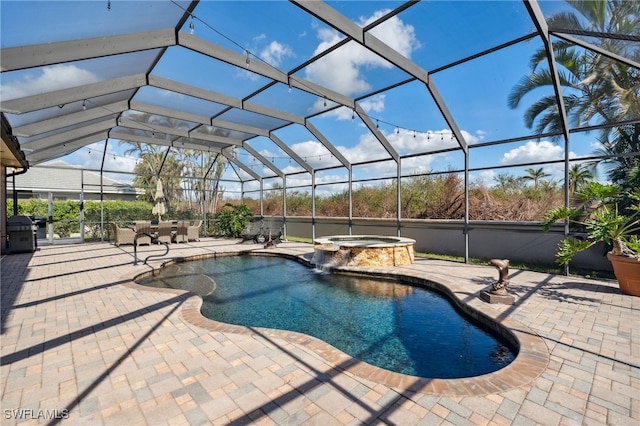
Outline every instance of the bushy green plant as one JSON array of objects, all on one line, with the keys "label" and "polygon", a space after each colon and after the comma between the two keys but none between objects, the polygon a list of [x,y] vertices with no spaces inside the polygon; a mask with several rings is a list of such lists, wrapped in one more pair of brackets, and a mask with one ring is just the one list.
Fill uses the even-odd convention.
[{"label": "bushy green plant", "polygon": [[234,205],[230,203],[226,203],[222,210],[216,215],[215,229],[215,233],[230,238],[236,238],[240,236],[248,223],[252,213],[247,205],[243,204]]},{"label": "bushy green plant", "polygon": [[640,260],[640,245],[637,235],[640,230],[640,189],[624,196],[632,200],[632,205],[623,211],[618,204],[622,198],[620,186],[602,184],[595,182],[591,182],[577,195],[586,202],[582,208],[572,208],[562,207],[549,210],[543,221],[543,227],[545,231],[549,230],[553,224],[559,220],[566,220],[579,231],[583,231],[588,235],[583,239],[569,237],[562,240],[559,244],[556,256],[557,262],[561,264],[567,264],[577,253],[587,249],[600,241],[612,245],[611,254],[626,256]]}]

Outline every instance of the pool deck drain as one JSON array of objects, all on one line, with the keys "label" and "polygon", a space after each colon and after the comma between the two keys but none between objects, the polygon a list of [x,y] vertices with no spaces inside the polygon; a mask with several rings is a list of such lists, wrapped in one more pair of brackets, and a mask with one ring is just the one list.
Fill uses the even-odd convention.
[{"label": "pool deck drain", "polygon": [[[495,274],[494,268],[421,259],[397,269],[404,275],[441,282],[463,303],[515,330],[525,349],[526,362],[517,365],[523,351],[509,367],[479,378],[423,381],[398,374],[398,378],[356,361],[316,339],[294,333],[225,325],[200,317],[198,296],[172,291],[142,290],[130,278],[161,266],[161,260],[133,266],[133,247],[99,243],[42,247],[34,254],[19,254],[2,257],[2,310],[1,363],[3,424],[50,424],[49,417],[57,411],[63,424],[83,425],[160,424],[360,424],[367,423],[412,424],[638,424],[640,420],[640,298],[621,294],[615,282],[511,270],[509,287],[516,297],[515,305],[489,305],[479,299],[479,293],[490,286]],[[287,242],[269,250],[228,240],[204,239],[200,242],[172,245],[171,255],[180,257],[207,256],[216,253],[253,250],[311,258],[313,245]],[[160,250],[155,247],[141,247],[141,255]],[[480,389],[477,380],[486,378],[490,386]]]}]

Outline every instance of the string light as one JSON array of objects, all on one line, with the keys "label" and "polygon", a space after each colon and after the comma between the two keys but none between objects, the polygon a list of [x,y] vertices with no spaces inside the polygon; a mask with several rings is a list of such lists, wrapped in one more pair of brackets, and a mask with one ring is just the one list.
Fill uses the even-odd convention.
[{"label": "string light", "polygon": [[86,111],[87,107],[86,106],[86,100],[83,100],[82,107],[82,109]]},{"label": "string light", "polygon": [[190,30],[190,34],[193,35],[195,30],[195,26],[193,20],[193,15],[191,15],[191,20],[189,26]]},{"label": "string light", "polygon": [[250,55],[249,57],[250,53],[249,50],[245,50],[246,56],[246,60],[245,62],[247,67],[249,67],[250,63]]}]

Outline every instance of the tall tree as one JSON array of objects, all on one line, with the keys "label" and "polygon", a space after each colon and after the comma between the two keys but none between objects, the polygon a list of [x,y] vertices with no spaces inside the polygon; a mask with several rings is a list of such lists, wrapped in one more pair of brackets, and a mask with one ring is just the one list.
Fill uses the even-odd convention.
[{"label": "tall tree", "polygon": [[[566,41],[561,40],[553,44],[556,63],[560,65],[559,78],[564,94],[563,99],[571,125],[580,126],[596,121],[611,123],[640,117],[640,73],[637,69],[611,59],[599,53],[584,50]],[[548,27],[554,29],[568,29],[574,32],[588,33],[597,36],[591,43],[607,51],[636,61],[640,61],[640,48],[637,43],[630,43],[625,36],[636,32],[640,21],[640,0],[566,0],[574,11],[557,13],[547,19]],[[509,95],[508,104],[511,108],[516,108],[527,94],[544,87],[552,87],[553,79],[547,65],[548,61],[545,50],[541,48],[530,58],[531,73],[520,80]],[[525,124],[539,133],[561,131],[560,116],[555,96],[551,93],[530,106],[525,113]]]},{"label": "tall tree", "polygon": [[594,178],[594,173],[593,175],[592,169],[589,164],[583,163],[573,163],[569,171],[569,194],[572,196],[578,192],[582,187]]},{"label": "tall tree", "polygon": [[533,181],[534,185],[534,189],[537,189],[539,181],[544,178],[551,175],[545,172],[542,167],[538,169],[529,168],[525,170],[528,174],[520,178],[526,181]]},{"label": "tall tree", "polygon": [[[613,124],[602,129],[598,139],[603,147],[596,153],[607,157],[594,164],[603,163],[607,169],[608,178],[628,189],[639,186],[640,162],[638,155],[640,138],[640,70],[626,63],[614,60],[602,53],[582,48],[563,40],[553,43],[556,62],[559,66],[559,78],[563,91],[563,98],[570,124],[577,127],[594,124]],[[640,62],[640,43],[630,41],[629,37],[637,36],[640,25],[640,0],[565,0],[572,10],[553,15],[546,20],[550,29],[561,30],[589,36],[589,42],[599,48],[621,57],[627,58],[636,63]],[[540,49],[531,58],[531,73],[523,78],[513,89],[508,98],[509,107],[516,108],[527,94],[544,87],[551,87],[553,80],[546,64],[548,60],[544,49]],[[561,134],[561,119],[554,95],[544,97],[530,106],[525,112],[525,124],[539,133],[548,131]]]},{"label": "tall tree", "polygon": [[604,135],[599,138],[603,147],[596,152],[606,157],[598,162],[603,165],[607,173],[607,177],[615,184],[619,185],[623,191],[623,198],[622,205],[628,205],[632,201],[626,197],[634,188],[640,188],[640,157],[638,154],[640,151],[640,124],[636,123],[616,127],[615,131],[610,135]]}]

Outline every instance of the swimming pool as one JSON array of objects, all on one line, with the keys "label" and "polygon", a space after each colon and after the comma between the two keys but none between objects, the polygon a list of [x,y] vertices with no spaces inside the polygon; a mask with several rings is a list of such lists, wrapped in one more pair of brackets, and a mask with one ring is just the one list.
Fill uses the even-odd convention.
[{"label": "swimming pool", "polygon": [[298,262],[280,257],[244,256],[230,256],[175,264],[160,272],[159,276],[140,282],[148,286],[176,288],[195,279],[202,284],[208,282],[204,277],[213,278],[211,286],[199,284],[198,288],[204,287],[202,311],[204,316],[221,322],[239,325],[296,331],[319,338],[353,357],[382,368],[404,374],[432,378],[456,378],[477,376],[498,370],[514,360],[516,350],[507,342],[459,313],[446,297],[435,291],[394,282],[348,275],[320,273]]}]

